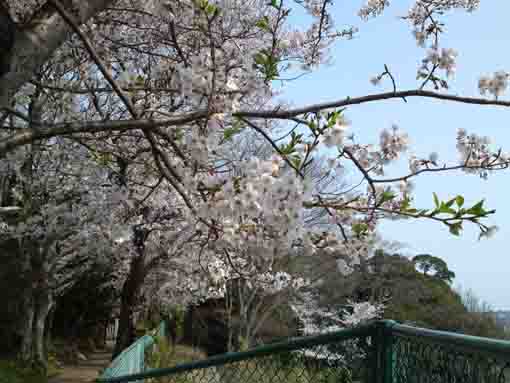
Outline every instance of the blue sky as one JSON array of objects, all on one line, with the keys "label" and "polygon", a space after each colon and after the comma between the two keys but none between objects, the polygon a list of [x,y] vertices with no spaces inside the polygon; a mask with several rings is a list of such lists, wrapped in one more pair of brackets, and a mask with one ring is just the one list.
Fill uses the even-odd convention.
[{"label": "blue sky", "polygon": [[[497,309],[510,309],[510,242],[506,242],[510,236],[510,170],[491,174],[487,182],[473,175],[457,173],[418,177],[416,181],[415,204],[423,208],[432,207],[432,193],[436,192],[442,200],[462,193],[468,204],[485,198],[487,206],[498,210],[490,221],[501,228],[493,239],[478,241],[478,230],[468,226],[461,237],[453,237],[441,224],[424,221],[387,222],[381,225],[380,232],[385,239],[402,241],[409,246],[405,251],[410,254],[429,253],[443,258],[457,275],[455,283],[474,290],[478,296]],[[336,1],[333,11],[338,25],[358,25],[360,30],[353,40],[338,42],[333,51],[334,64],[286,86],[285,99],[300,105],[363,95],[391,89],[391,83],[376,88],[370,84],[369,78],[382,72],[386,63],[397,79],[399,89],[417,88],[416,69],[425,52],[417,47],[408,24],[396,17],[406,14],[410,1],[398,1],[383,16],[365,23],[355,16],[362,1]],[[457,127],[491,137],[495,146],[510,152],[510,131],[508,125],[510,110],[496,107],[481,107],[421,99],[409,99],[407,104],[397,100],[354,106],[348,109],[347,116],[352,122],[352,129],[359,141],[377,143],[380,130],[396,123],[411,136],[413,153],[424,156],[434,151],[439,153],[440,159],[456,163],[455,139]],[[442,40],[442,46],[454,48],[459,51],[457,75],[450,83],[451,93],[478,97],[477,81],[480,74],[490,74],[498,70],[510,70],[510,52],[508,48],[507,17],[510,12],[510,1],[483,1],[480,9],[471,15],[459,10],[446,16],[447,30]],[[394,170],[407,170],[406,160]]]}]

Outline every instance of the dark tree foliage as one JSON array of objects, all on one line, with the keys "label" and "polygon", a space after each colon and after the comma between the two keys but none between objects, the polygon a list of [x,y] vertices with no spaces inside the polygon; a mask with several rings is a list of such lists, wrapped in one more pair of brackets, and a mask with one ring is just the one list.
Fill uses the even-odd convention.
[{"label": "dark tree foliage", "polygon": [[84,273],[74,286],[58,299],[53,323],[52,334],[54,336],[76,339],[92,336],[97,325],[101,323],[106,324],[110,318],[115,304],[118,298],[113,288],[108,285],[105,286],[105,282],[114,279],[115,275],[111,267],[103,265],[94,265],[89,273]]},{"label": "dark tree foliage", "polygon": [[448,269],[446,262],[440,258],[427,254],[420,254],[412,258],[413,262],[418,269],[422,271],[425,275],[429,275],[434,277],[445,281],[451,283],[455,277],[455,273]]},{"label": "dark tree foliage", "polygon": [[[370,258],[364,268],[356,271],[346,278],[328,277],[321,289],[321,297],[325,306],[329,303],[341,304],[349,300],[362,301],[385,301],[384,317],[413,325],[440,330],[456,332],[473,335],[500,338],[505,336],[503,330],[497,327],[495,321],[490,317],[481,313],[470,313],[464,305],[459,294],[454,291],[450,284],[454,274],[440,258],[428,255],[410,259],[398,254],[389,254],[383,251],[377,251],[374,257]],[[416,271],[416,261],[422,261],[421,267]]]},{"label": "dark tree foliage", "polygon": [[22,335],[20,318],[22,314],[22,305],[23,301],[19,298],[23,296],[24,291],[28,286],[29,281],[22,268],[19,262],[17,262],[18,246],[18,241],[11,238],[7,239],[0,236],[0,290],[2,293],[2,304],[0,304],[0,357],[5,355],[10,356],[15,355],[18,353]]},{"label": "dark tree foliage", "polygon": [[8,7],[4,0],[0,0],[0,77],[6,73],[10,70],[10,63],[14,41],[16,29],[16,24],[12,19],[9,13]]}]

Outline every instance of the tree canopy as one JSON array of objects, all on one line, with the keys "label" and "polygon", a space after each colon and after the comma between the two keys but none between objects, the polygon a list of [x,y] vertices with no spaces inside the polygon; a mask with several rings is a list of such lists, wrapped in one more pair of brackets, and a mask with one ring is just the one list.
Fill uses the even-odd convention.
[{"label": "tree canopy", "polygon": [[432,272],[434,277],[445,281],[451,283],[455,277],[455,273],[449,270],[447,265],[445,261],[438,257],[433,256],[428,254],[420,254],[412,258],[412,260],[416,267],[424,273],[424,275],[430,275],[427,273]]},{"label": "tree canopy", "polygon": [[[495,211],[482,199],[469,206],[461,194],[442,198],[433,193],[430,205],[418,207],[413,198],[413,181],[424,175],[460,171],[486,179],[493,172],[507,170],[510,156],[481,133],[459,129],[454,143],[458,162],[441,161],[438,153],[413,155],[408,134],[396,124],[383,125],[376,143],[358,141],[356,122],[349,121],[349,110],[363,104],[395,100],[415,98],[470,104],[473,108],[510,107],[504,97],[509,74],[501,71],[473,80],[481,96],[469,97],[449,88],[457,66],[457,51],[444,44],[448,19],[453,12],[476,12],[479,0],[414,0],[403,19],[423,51],[415,82],[400,84],[385,63],[370,81],[383,89],[364,95],[342,93],[337,100],[300,106],[278,97],[281,89],[332,60],[330,48],[358,35],[356,28],[346,26],[332,13],[333,0],[2,0],[0,10],[2,33],[0,44],[0,245],[8,248],[13,270],[20,270],[19,352],[25,360],[45,364],[44,332],[59,301],[99,265],[115,270],[116,280],[103,277],[101,282],[119,292],[121,329],[115,352],[129,344],[133,336],[133,315],[143,297],[168,304],[177,302],[188,305],[228,296],[228,284],[240,279],[248,297],[280,293],[317,303],[318,298],[307,289],[321,280],[287,267],[289,257],[317,257],[343,277],[368,263],[381,221],[392,219],[433,221],[454,235],[461,235],[466,224],[478,229],[480,238],[492,236],[497,228],[488,220]],[[450,281],[455,275],[436,257],[420,256],[415,263],[427,274],[433,270],[435,279]],[[390,5],[387,0],[367,0],[357,12],[363,21],[382,16]],[[378,312],[376,307],[357,302],[351,322]],[[388,175],[391,165],[407,160],[407,169],[395,176]],[[307,20],[298,24],[292,15],[305,11]],[[255,319],[244,317],[248,333]]]}]

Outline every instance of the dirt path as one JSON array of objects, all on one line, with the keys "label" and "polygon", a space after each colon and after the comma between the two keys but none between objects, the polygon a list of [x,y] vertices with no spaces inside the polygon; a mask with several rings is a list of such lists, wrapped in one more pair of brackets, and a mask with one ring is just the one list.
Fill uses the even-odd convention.
[{"label": "dirt path", "polygon": [[81,361],[76,365],[64,365],[62,372],[58,375],[49,379],[48,383],[86,383],[93,382],[98,376],[98,372],[106,367],[111,362],[111,349],[88,354],[86,361]]}]

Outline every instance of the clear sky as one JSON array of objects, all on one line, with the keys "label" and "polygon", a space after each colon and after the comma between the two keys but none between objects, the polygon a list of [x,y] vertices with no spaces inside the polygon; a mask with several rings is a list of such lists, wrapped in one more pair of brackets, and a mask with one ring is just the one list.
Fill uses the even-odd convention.
[{"label": "clear sky", "polygon": [[[385,239],[402,241],[408,245],[407,254],[428,253],[443,258],[457,275],[455,283],[474,290],[478,296],[497,309],[510,309],[510,203],[510,170],[491,174],[486,182],[474,175],[459,173],[416,177],[415,204],[423,208],[432,208],[432,192],[436,192],[442,200],[460,194],[466,197],[466,205],[484,198],[488,207],[498,210],[490,221],[501,228],[492,239],[478,241],[478,230],[468,226],[460,238],[450,235],[446,227],[437,223],[412,221],[387,222],[381,225],[380,232]],[[344,98],[391,90],[391,85],[387,83],[377,88],[370,84],[369,78],[382,72],[386,63],[397,79],[399,89],[413,89],[418,85],[415,79],[417,67],[425,51],[417,47],[407,22],[396,18],[405,14],[411,1],[392,1],[392,5],[383,16],[365,23],[355,15],[363,1],[336,1],[333,10],[338,24],[359,26],[360,30],[354,39],[338,42],[333,51],[333,65],[298,80],[286,88],[285,98],[299,105]],[[510,152],[510,109],[474,106],[421,99],[409,99],[407,104],[400,100],[395,100],[350,107],[346,115],[352,122],[352,129],[359,141],[377,143],[380,130],[395,124],[410,134],[413,152],[424,157],[434,151],[439,153],[439,158],[456,164],[458,160],[455,142],[457,128],[490,136],[495,146]],[[484,0],[479,10],[471,14],[460,11],[447,15],[447,31],[442,40],[442,46],[454,48],[459,51],[457,75],[450,82],[450,93],[479,97],[477,83],[480,74],[490,74],[498,70],[510,70],[510,56],[508,28],[509,1]],[[407,160],[395,169],[406,172]],[[504,96],[510,99],[510,92]]]}]

